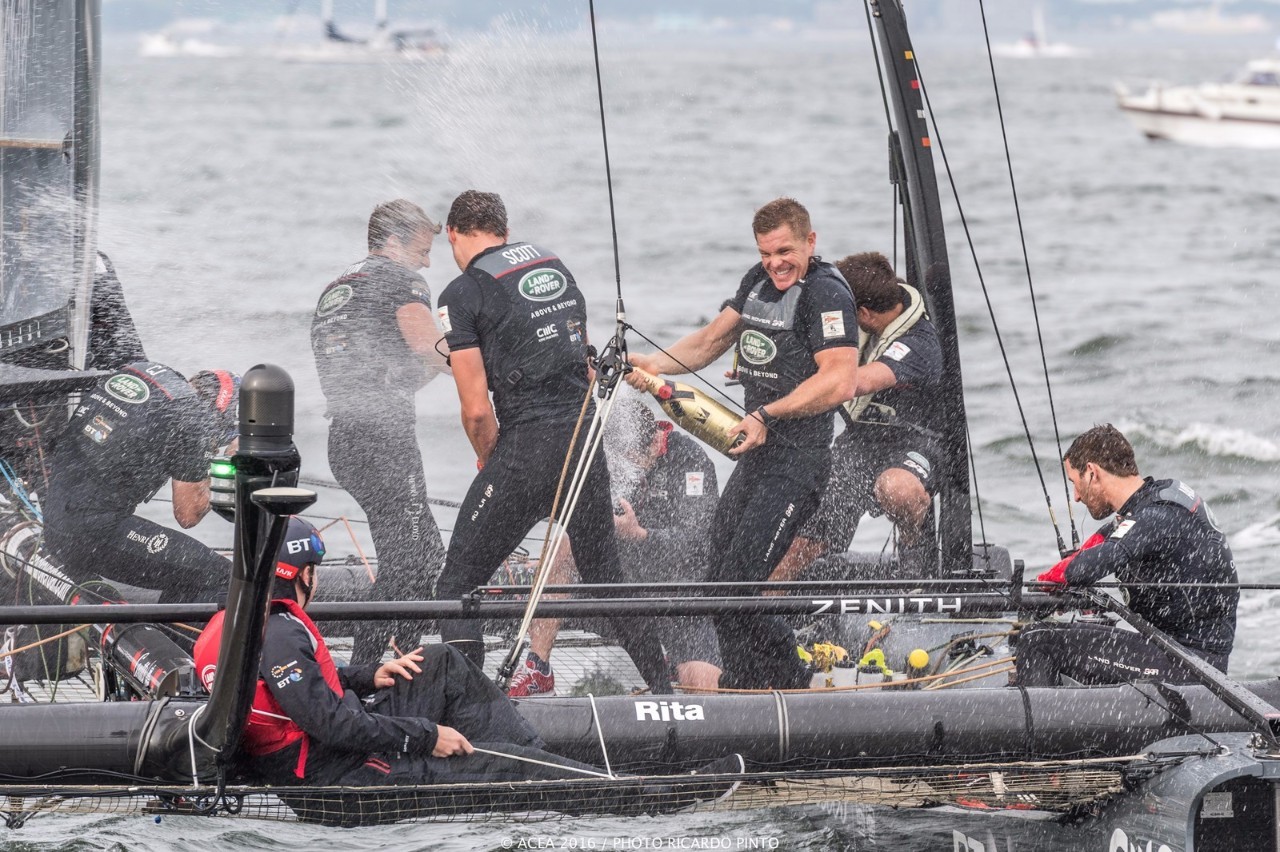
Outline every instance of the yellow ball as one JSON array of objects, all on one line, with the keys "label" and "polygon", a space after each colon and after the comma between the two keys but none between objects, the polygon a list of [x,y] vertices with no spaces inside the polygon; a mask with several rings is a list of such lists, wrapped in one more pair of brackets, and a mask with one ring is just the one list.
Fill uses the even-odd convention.
[{"label": "yellow ball", "polygon": [[922,669],[929,665],[930,660],[929,655],[925,650],[917,648],[911,652],[908,657],[908,663],[910,667],[917,669]]}]

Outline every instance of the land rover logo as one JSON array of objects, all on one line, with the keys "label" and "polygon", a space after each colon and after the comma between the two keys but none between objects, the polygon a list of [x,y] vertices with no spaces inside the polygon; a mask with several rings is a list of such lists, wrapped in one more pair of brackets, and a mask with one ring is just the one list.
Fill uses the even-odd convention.
[{"label": "land rover logo", "polygon": [[524,298],[539,302],[555,300],[567,289],[568,283],[564,275],[553,269],[538,269],[530,272],[522,277],[519,283],[519,289]]},{"label": "land rover logo", "polygon": [[773,360],[777,352],[776,346],[770,338],[759,332],[752,330],[747,330],[740,336],[739,347],[742,356],[747,362],[757,365],[767,364]]},{"label": "land rover logo", "polygon": [[113,397],[124,402],[135,404],[143,403],[149,398],[150,392],[146,384],[139,378],[125,374],[117,374],[109,379],[105,386],[106,391]]},{"label": "land rover logo", "polygon": [[353,290],[349,285],[341,284],[323,294],[315,312],[318,317],[325,317],[335,312],[349,302],[353,295]]}]

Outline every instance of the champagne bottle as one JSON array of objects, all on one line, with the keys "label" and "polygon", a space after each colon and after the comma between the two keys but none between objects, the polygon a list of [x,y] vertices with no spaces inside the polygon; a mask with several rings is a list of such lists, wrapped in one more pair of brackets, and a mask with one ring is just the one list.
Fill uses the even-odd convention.
[{"label": "champagne bottle", "polygon": [[743,434],[729,435],[728,431],[739,423],[743,416],[734,412],[702,392],[686,384],[663,379],[633,366],[631,370],[645,380],[645,388],[659,403],[661,407],[677,425],[713,448],[726,455],[746,438]]}]

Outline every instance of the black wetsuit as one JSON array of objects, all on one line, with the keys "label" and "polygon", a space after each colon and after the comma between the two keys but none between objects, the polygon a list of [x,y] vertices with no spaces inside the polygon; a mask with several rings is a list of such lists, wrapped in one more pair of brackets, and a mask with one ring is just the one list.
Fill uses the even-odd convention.
[{"label": "black wetsuit", "polygon": [[[819,492],[829,473],[833,412],[808,417],[780,420],[770,427],[765,445],[744,453],[723,492],[713,525],[709,581],[765,581],[785,553],[801,524],[817,506]],[[815,354],[830,348],[857,346],[856,308],[850,289],[835,267],[814,258],[803,280],[780,293],[759,263],[748,272],[728,306],[742,314],[737,362],[748,412],[783,397],[818,371]],[[807,685],[810,676],[797,655],[792,630],[778,617],[733,615],[715,618],[721,653],[734,685],[743,688],[799,688]]]},{"label": "black wetsuit", "polygon": [[[1237,584],[1237,575],[1229,545],[1207,505],[1192,489],[1174,480],[1154,480],[1148,477],[1105,530],[1106,538],[1101,545],[1080,551],[1065,570],[1069,586],[1086,586],[1114,573],[1129,595],[1129,607],[1194,654],[1225,672],[1234,641],[1238,589],[1230,588],[1170,587],[1138,584]],[[1017,643],[1018,681],[1026,686],[1055,685],[1060,673],[1085,683],[1107,683],[1142,678],[1179,682],[1192,679],[1188,671],[1131,630],[1083,625],[1043,626],[1025,630]]]},{"label": "black wetsuit", "polygon": [[[677,432],[666,434],[664,449],[640,478],[633,493],[627,497],[635,512],[638,524],[648,532],[644,539],[631,541],[619,538],[618,544],[624,570],[631,581],[639,583],[696,582],[704,575],[710,548],[710,528],[719,499],[716,470],[713,463],[698,441]],[[690,661],[704,661],[721,667],[718,645],[710,620],[702,617],[655,619],[669,662],[674,665]]]},{"label": "black wetsuit", "polygon": [[84,397],[57,443],[51,459],[48,493],[43,498],[45,543],[76,580],[106,579],[162,592],[162,601],[211,600],[226,588],[231,563],[185,534],[133,515],[138,505],[150,499],[169,479],[193,484],[207,479],[218,433],[213,412],[177,371],[146,360],[121,368]]},{"label": "black wetsuit", "polygon": [[[331,420],[328,445],[329,464],[337,481],[354,498],[366,515],[379,562],[372,600],[428,600],[444,554],[442,538],[428,505],[423,463],[415,432],[414,395],[426,377],[422,360],[410,349],[399,329],[396,313],[400,307],[417,303],[431,309],[431,294],[420,276],[399,263],[374,255],[349,269],[322,292],[311,325],[312,348]],[[415,647],[428,625],[419,621],[368,623],[357,630],[353,660],[363,663],[381,659],[389,635],[395,635],[404,649]]]},{"label": "black wetsuit", "polygon": [[[875,361],[889,367],[898,383],[877,393],[857,421],[845,428],[832,445],[832,470],[818,510],[801,528],[800,537],[823,543],[829,551],[843,551],[849,548],[862,516],[875,508],[874,485],[880,474],[891,468],[900,468],[918,478],[928,493],[933,494],[936,480],[934,473],[941,461],[937,441],[940,407],[934,391],[942,373],[942,353],[935,327],[927,317],[921,317],[907,332],[888,346]],[[910,308],[912,297],[904,292],[904,307]]]},{"label": "black wetsuit", "polygon": [[[551,514],[560,476],[588,387],[585,328],[585,301],[568,269],[553,252],[524,242],[492,247],[478,254],[441,295],[439,316],[452,353],[479,347],[500,428],[495,448],[463,500],[437,589],[437,598],[457,600],[486,582],[534,525]],[[624,581],[615,541],[608,472],[599,453],[588,470],[568,531],[579,575],[589,583],[618,583]],[[640,621],[617,619],[612,628],[652,690],[669,691],[668,678],[657,638]],[[441,623],[441,635],[480,666],[485,658],[479,620],[449,620]],[[575,465],[588,430],[584,427],[573,451]]]}]

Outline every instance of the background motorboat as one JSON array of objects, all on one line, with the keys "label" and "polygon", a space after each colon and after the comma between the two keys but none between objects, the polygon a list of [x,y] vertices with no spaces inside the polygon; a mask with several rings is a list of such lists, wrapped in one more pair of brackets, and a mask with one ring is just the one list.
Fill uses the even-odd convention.
[{"label": "background motorboat", "polygon": [[1280,58],[1266,58],[1252,61],[1224,83],[1206,83],[1194,86],[1166,86],[1158,82],[1140,94],[1133,94],[1120,84],[1116,88],[1118,103],[1142,133],[1152,139],[1164,139],[1185,144],[1209,147],[1280,148]]}]

